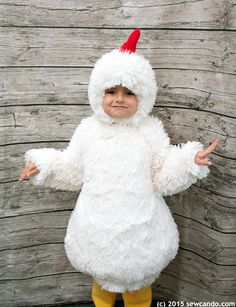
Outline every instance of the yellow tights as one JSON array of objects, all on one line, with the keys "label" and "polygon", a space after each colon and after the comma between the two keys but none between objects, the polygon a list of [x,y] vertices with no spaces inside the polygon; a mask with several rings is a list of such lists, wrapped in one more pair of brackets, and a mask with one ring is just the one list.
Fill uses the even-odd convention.
[{"label": "yellow tights", "polygon": [[[150,286],[131,292],[126,292],[122,293],[122,295],[124,302],[124,306],[127,307],[149,307],[151,306],[152,298],[152,291],[151,286]],[[93,284],[92,293],[92,298],[94,303],[96,307],[113,307],[116,299],[117,293],[108,291],[101,288],[101,286],[94,280]]]}]

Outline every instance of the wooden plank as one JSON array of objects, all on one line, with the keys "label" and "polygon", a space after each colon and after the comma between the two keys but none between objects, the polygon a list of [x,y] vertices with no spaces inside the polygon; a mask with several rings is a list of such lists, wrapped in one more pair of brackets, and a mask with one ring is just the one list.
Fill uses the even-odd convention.
[{"label": "wooden plank", "polygon": [[88,79],[92,69],[86,68],[37,68],[33,67],[29,68],[24,68],[15,67],[11,68],[0,68],[1,78],[0,106],[15,105],[22,105],[53,104],[88,104]]},{"label": "wooden plank", "polygon": [[171,210],[174,216],[183,216],[192,220],[194,220],[208,227],[224,233],[229,233],[233,232],[236,233],[235,216],[236,212],[235,199],[225,197],[214,192],[199,188],[197,185],[192,185],[189,189],[178,194],[173,196],[166,197],[165,199]]},{"label": "wooden plank", "polygon": [[224,266],[214,265],[193,253],[185,250],[180,249],[177,256],[162,273],[156,282],[153,286],[153,298],[161,298],[172,301],[178,301],[182,300],[186,302],[228,302],[235,302],[236,296],[235,290],[236,286],[235,273],[235,266]]},{"label": "wooden plank", "polygon": [[[93,114],[90,106],[83,105],[79,106],[73,105],[69,107],[65,105],[40,105],[36,106],[15,106],[0,108],[0,131],[2,131],[0,138],[0,145],[4,146],[18,143],[64,141],[69,141],[75,128],[83,118]],[[196,110],[181,108],[154,107],[152,115],[159,117],[163,122],[166,129],[171,139],[172,143],[181,143],[190,140],[199,140],[207,147],[216,137],[222,142],[217,149],[217,154],[226,158],[233,159],[236,144],[235,131],[235,121],[231,118],[212,113],[200,112]],[[225,166],[226,160],[220,160],[219,165]],[[232,168],[231,173],[233,170],[234,160],[226,162],[232,164]]]},{"label": "wooden plank", "polygon": [[[191,251],[207,260],[216,264],[236,266],[236,233],[221,233],[207,227],[197,222],[192,218],[187,219],[182,216],[175,216],[174,217],[179,229],[180,235],[180,246],[185,249]],[[236,209],[233,216],[236,217]]]},{"label": "wooden plank", "polygon": [[[88,105],[88,84],[91,71],[91,68],[82,68],[78,67],[72,68],[38,68],[34,67],[24,68],[14,67],[0,69],[2,78],[0,96],[0,106],[22,105],[55,104],[83,104]],[[157,83],[159,88],[156,105],[168,107],[178,107],[194,109],[208,112],[212,112],[231,117],[236,113],[236,104],[233,102],[236,100],[235,83],[235,79],[229,74],[216,73],[211,71],[171,69],[155,69]]]},{"label": "wooden plank", "polygon": [[37,106],[33,107],[29,106],[23,107],[13,107],[0,109],[0,122],[1,130],[5,132],[0,136],[0,145],[4,145],[14,143],[43,142],[41,141],[48,142],[57,140],[58,141],[69,141],[76,127],[80,123],[81,119],[92,114],[92,112],[89,106],[70,106],[70,107],[62,105],[58,106],[53,105],[49,106],[44,105],[42,106]]},{"label": "wooden plank", "polygon": [[[195,185],[189,189],[175,196],[167,197],[166,200],[174,215],[181,216],[195,220],[203,225],[224,233],[236,232],[235,225],[235,200],[233,199],[223,197],[206,190],[201,189]],[[77,197],[79,193],[75,192],[66,192],[52,189],[33,187],[28,180],[23,184],[11,182],[0,185],[1,207],[0,217],[7,217],[16,216],[24,214],[47,212],[58,210],[72,210],[75,205]]]},{"label": "wooden plank", "polygon": [[[2,303],[20,304],[26,306],[29,304],[51,304],[87,300],[91,299],[91,277],[75,271],[66,259],[62,245],[54,244],[43,246],[31,247],[20,250],[12,251],[10,257],[1,257],[2,270],[5,270],[5,264],[8,266],[7,275],[2,274],[1,279],[0,295]],[[216,265],[189,251],[180,249],[176,259],[164,270],[159,278],[153,286],[154,292],[154,298],[161,297],[172,300],[209,301],[216,300],[214,301],[221,302],[235,298],[235,277],[236,275],[235,266],[226,266]]]},{"label": "wooden plank", "polygon": [[[0,252],[1,256],[0,265],[1,263],[1,281],[15,279],[15,280],[26,279],[33,279],[42,276],[67,273],[75,270],[70,264],[67,258],[62,241],[63,237],[61,238],[60,242],[55,242],[48,244],[40,244],[40,239],[38,242],[38,237],[39,236],[35,235],[35,241],[34,246],[24,247],[19,248],[21,249],[4,250]],[[48,235],[50,236],[50,231],[48,228]],[[24,239],[28,238],[27,233]],[[38,228],[38,232],[40,231]]]},{"label": "wooden plank", "polygon": [[1,303],[4,307],[23,306],[35,306],[52,304],[57,306],[63,303],[69,303],[87,301],[91,301],[91,293],[92,277],[76,272],[68,273],[70,272],[65,272],[65,273],[41,276],[31,278],[13,279],[0,281],[0,289]]},{"label": "wooden plank", "polygon": [[[1,28],[0,39],[2,47],[0,50],[0,66],[4,67],[9,66],[55,66],[92,67],[97,59],[105,53],[120,46],[130,33],[130,30],[98,29],[37,28],[19,28]],[[188,69],[210,71],[235,74],[236,68],[235,52],[236,44],[236,32],[193,31],[172,30],[143,30],[137,51],[149,59],[154,68]]]},{"label": "wooden plank", "polygon": [[[10,253],[16,253],[16,257],[22,257],[22,254],[17,254],[17,250],[28,248],[32,248],[36,253],[37,248],[41,248],[42,254],[50,253],[50,246],[47,244],[54,244],[56,249],[58,249],[58,256],[55,252],[55,257],[65,258],[65,256],[61,249],[65,235],[67,226],[71,212],[71,210],[63,210],[63,205],[60,211],[55,211],[40,213],[35,212],[32,214],[27,214],[19,216],[3,218],[1,220],[0,228],[2,231],[0,235],[1,243],[0,251],[7,254]],[[18,272],[19,276],[14,276],[19,278],[21,275],[20,270]],[[13,274],[8,270],[6,274]],[[55,267],[51,268],[47,268],[53,271]],[[34,262],[34,256],[30,261]],[[2,261],[8,261],[7,258]],[[10,276],[4,277],[11,278]],[[25,271],[23,275],[25,275]]]},{"label": "wooden plank", "polygon": [[[48,143],[44,147],[55,147],[54,142],[50,145],[49,143],[53,141],[63,141],[63,145],[59,148],[65,148],[67,143],[71,137],[80,119],[84,117],[84,114],[88,115],[90,111],[87,106],[68,108],[64,106],[43,106],[33,107],[27,106],[23,108],[12,107],[10,112],[2,111],[2,121],[5,125],[4,129],[4,133],[0,138],[3,145],[1,149],[5,167],[0,170],[1,178],[1,182],[16,180],[16,173],[18,164],[23,162],[23,155],[27,148],[41,148],[44,142]],[[234,148],[230,149],[230,141],[235,141],[235,137],[228,140],[226,136],[222,143],[221,148],[217,149],[216,154],[212,154],[211,157],[214,163],[211,167],[211,173],[206,180],[198,182],[201,187],[217,192],[227,197],[235,197],[235,190],[233,187],[235,180],[234,174],[235,166],[235,160],[229,158],[231,152],[234,153]],[[188,110],[188,115],[186,119],[185,113],[182,109],[172,110],[173,109],[158,110],[158,114],[165,123],[167,115],[173,119],[166,124],[167,130],[171,135],[175,135],[171,141],[175,143],[181,143],[190,140],[197,140],[202,141],[205,147],[217,136],[217,132],[214,136],[210,130],[202,130],[194,126],[197,115],[191,114]],[[19,152],[17,147],[19,143],[32,143],[20,148],[24,151]],[[184,118],[185,124],[181,125],[179,118]],[[206,119],[201,122],[209,124]],[[210,127],[214,130],[214,122]],[[225,140],[229,141],[226,144]]]},{"label": "wooden plank", "polygon": [[159,0],[158,2],[154,0],[145,1],[135,0],[124,0],[120,1],[116,0],[99,2],[98,0],[88,1],[83,0],[78,2],[74,0],[67,0],[65,5],[64,0],[55,1],[38,0],[36,4],[34,1],[22,0],[17,2],[13,0],[1,0],[0,4],[2,13],[0,24],[2,26],[31,26],[54,27],[81,27],[85,26],[96,27],[129,28],[130,26],[134,27],[155,28],[182,28],[211,29],[235,29],[236,25],[235,18],[235,5],[234,1],[209,0],[185,1],[177,1]]},{"label": "wooden plank", "polygon": [[[1,265],[4,278],[12,278],[12,273],[17,279],[29,273],[27,265],[19,266],[16,274],[12,265],[11,261],[16,261],[15,265],[22,263],[26,252],[32,256],[27,256],[28,265],[35,268],[29,271],[33,275],[43,271],[41,267],[38,263],[42,262],[44,266],[49,266],[44,270],[49,270],[49,273],[58,273],[61,269],[50,264],[51,258],[51,246],[55,245],[52,252],[55,252],[54,261],[59,263],[64,262],[64,252],[61,251],[61,246],[63,243],[66,230],[71,211],[62,211],[58,212],[53,212],[41,213],[4,218],[1,219],[0,230],[0,239],[1,243],[0,252],[2,260]],[[222,233],[218,232],[195,221],[181,216],[174,216],[180,232],[180,247],[187,250],[191,251],[209,261],[218,265],[236,265],[236,234]],[[37,256],[48,260],[37,260]],[[19,249],[22,253],[18,253]],[[4,268],[7,268],[5,272]]]},{"label": "wooden plank", "polygon": [[0,192],[0,217],[7,217],[16,216],[24,214],[37,214],[42,212],[61,211],[59,210],[67,211],[71,211],[75,206],[76,200],[79,194],[79,192],[64,191],[42,187],[33,186],[27,179],[23,184],[18,182],[18,181],[0,184],[1,189]]},{"label": "wooden plank", "polygon": [[203,112],[199,112],[195,110],[180,108],[167,108],[169,107],[162,108],[154,107],[152,114],[158,117],[162,120],[167,131],[173,143],[180,143],[185,142],[188,140],[198,140],[206,146],[211,143],[213,139],[218,138],[221,142],[216,152],[222,157],[233,158],[235,157],[233,152],[236,145],[235,132],[235,120],[231,118],[222,116],[218,114]]},{"label": "wooden plank", "polygon": [[[166,201],[175,216],[182,216],[196,221],[204,226],[214,229],[219,232],[228,233],[236,232],[235,217],[235,199],[224,197],[213,192],[201,188],[194,184],[190,189],[171,197],[165,197]],[[39,213],[63,210],[70,211],[74,208],[79,192],[69,192],[46,188],[44,187],[35,187],[27,180],[22,183],[18,183],[16,181],[0,184],[0,218],[7,217],[11,217],[30,214],[37,214]],[[17,176],[21,169],[20,164],[16,172]]]},{"label": "wooden plank", "polygon": [[231,75],[212,72],[213,71],[207,71],[168,69],[157,69],[156,73],[156,77],[159,88],[156,105],[171,107],[180,107],[193,108],[197,110],[213,113],[223,116],[224,115],[231,117],[235,117],[236,111],[235,98],[235,77]]},{"label": "wooden plank", "polygon": [[[1,151],[4,158],[4,167],[0,170],[1,182],[7,182],[17,180],[16,173],[20,171],[18,166],[20,162],[23,168],[23,156],[25,151],[30,148],[55,147],[55,142],[63,141],[60,147],[62,149],[66,147],[68,142],[72,135],[75,128],[79,122],[80,116],[83,117],[79,112],[87,112],[86,116],[90,111],[86,106],[69,108],[63,106],[50,106],[31,107],[29,106],[22,108],[15,107],[11,108],[11,112],[3,112],[4,133],[0,138],[2,144]],[[227,143],[223,140],[221,148],[217,149],[216,154],[212,154],[211,157],[214,163],[211,167],[211,174],[204,180],[198,182],[199,186],[227,197],[235,197],[235,191],[234,186],[235,178],[234,174],[235,170],[235,160],[229,158],[231,152],[234,153],[234,148],[230,146],[230,141],[234,142],[236,138],[228,139],[226,137]],[[171,138],[173,143],[181,143],[190,140],[197,140],[202,141],[206,148],[217,135],[217,133],[213,134],[210,130],[200,130],[204,127],[198,128],[194,126],[194,119],[198,116],[192,114],[188,111],[183,112],[183,109],[176,109],[175,114],[171,108],[173,118],[176,117],[185,121],[185,130],[180,123],[171,121],[166,126],[170,136],[174,135],[175,137]],[[21,147],[21,151],[19,153],[18,145],[22,143],[26,145]],[[167,109],[162,112],[158,111],[159,115],[170,111]],[[172,125],[176,128],[174,132]],[[189,120],[192,116],[192,122]],[[227,147],[223,147],[225,143]],[[206,119],[206,124],[209,125]],[[53,144],[48,144],[53,141]]]}]

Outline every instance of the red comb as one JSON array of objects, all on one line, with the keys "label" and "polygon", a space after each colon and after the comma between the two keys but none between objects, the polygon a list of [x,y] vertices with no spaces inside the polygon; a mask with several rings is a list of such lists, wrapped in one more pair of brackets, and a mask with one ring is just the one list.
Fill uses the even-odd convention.
[{"label": "red comb", "polygon": [[140,35],[141,34],[140,29],[136,29],[132,31],[132,32],[129,36],[126,42],[124,44],[123,43],[119,49],[122,52],[126,52],[128,51],[129,53],[133,52],[133,54],[136,50],[136,46],[139,39]]}]

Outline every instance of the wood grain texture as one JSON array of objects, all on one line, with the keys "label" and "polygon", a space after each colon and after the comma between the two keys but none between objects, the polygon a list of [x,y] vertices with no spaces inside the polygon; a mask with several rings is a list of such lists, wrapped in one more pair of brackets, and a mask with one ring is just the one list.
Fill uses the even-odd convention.
[{"label": "wood grain texture", "polygon": [[[69,107],[65,105],[40,105],[38,106],[16,106],[0,108],[0,122],[1,128],[4,133],[0,135],[0,145],[4,146],[17,143],[28,142],[39,142],[62,141],[69,140],[76,127],[80,122],[82,118],[92,114],[91,107],[84,105],[73,105]],[[231,118],[205,112],[199,112],[196,110],[180,108],[157,107],[153,109],[152,115],[161,118],[171,138],[173,136],[172,142],[174,143],[187,141],[189,139],[197,139],[208,145],[213,138],[218,137],[221,141],[221,145],[217,151],[218,154],[227,158],[234,158],[235,138],[235,121]],[[40,128],[45,125],[46,133]]]},{"label": "wood grain texture", "polygon": [[[9,265],[9,268],[15,260],[20,272],[8,269],[9,276],[2,276],[1,280],[0,295],[8,295],[9,299],[4,306],[14,306],[16,298],[19,305],[28,306],[31,304],[54,304],[87,300],[91,297],[91,277],[75,271],[68,262],[65,256],[63,245],[53,244],[45,246],[31,247],[16,252],[14,250],[11,255],[12,259],[8,264],[1,263],[4,269]],[[234,266],[216,266],[191,252],[180,249],[176,258],[162,273],[157,281],[153,286],[154,298],[161,298],[173,300],[177,297],[181,300],[188,301],[214,301],[219,302],[235,300],[235,275],[236,271]],[[25,267],[21,260],[23,250],[25,251],[29,266]],[[19,280],[19,274],[24,272],[24,278]],[[223,287],[228,289],[222,292]],[[198,287],[199,293],[195,292]],[[180,287],[180,280],[183,285]]]},{"label": "wood grain texture", "polygon": [[[182,216],[200,223],[210,228],[223,233],[235,233],[235,199],[224,197],[200,187],[198,181],[198,185],[193,185],[190,189],[172,197],[167,197],[166,199],[173,213],[177,216]],[[15,181],[3,183],[0,184],[0,196],[2,200],[1,205],[1,214],[0,218],[7,217],[11,217],[34,213],[47,212],[62,210],[71,210],[75,207],[76,198],[79,194],[79,192],[68,192],[45,188],[33,187],[28,180],[22,184],[18,183],[16,179]],[[23,163],[18,166],[18,170],[21,170]],[[16,174],[18,175],[17,169]]]},{"label": "wood grain texture", "polygon": [[[0,233],[1,246],[0,251],[2,260],[1,267],[9,267],[9,269],[3,272],[4,278],[10,278],[11,274],[16,274],[15,272],[17,267],[17,278],[26,275],[24,270],[28,270],[30,264],[29,256],[27,256],[27,263],[24,263],[23,259],[30,248],[34,249],[38,256],[49,260],[44,251],[38,251],[39,248],[50,250],[51,245],[59,246],[63,243],[67,225],[72,210],[51,211],[41,213],[25,214],[16,216],[1,218]],[[174,216],[179,228],[181,240],[180,247],[186,250],[190,251],[212,263],[218,265],[228,265],[232,266],[236,265],[236,234],[227,235],[229,234],[216,231],[202,224],[184,216],[176,215]],[[55,270],[59,264],[62,256],[55,251]],[[52,272],[49,270],[54,270],[54,266],[50,265],[45,270],[45,274]],[[22,263],[22,271],[16,262]],[[39,267],[34,273],[42,272]],[[32,256],[32,261],[36,261],[35,256]],[[6,257],[10,252],[11,258]],[[22,250],[22,254],[17,252]],[[9,261],[12,261],[10,266]]]},{"label": "wood grain texture", "polygon": [[[0,50],[0,66],[62,66],[85,67],[92,67],[97,59],[103,54],[112,49],[119,48],[123,41],[129,34],[130,30],[97,29],[37,28],[18,28],[1,28],[0,39],[2,46]],[[137,51],[149,59],[152,64],[153,68],[166,69],[171,68],[200,70],[234,74],[236,70],[235,57],[236,33],[225,31],[198,31],[190,30],[186,31],[182,30],[160,30],[142,30],[142,34],[139,42]]]},{"label": "wood grain texture", "polygon": [[[10,68],[0,68],[1,75],[0,106],[10,106],[14,105],[23,106],[27,105],[56,104],[68,105],[72,104],[79,105],[83,104],[88,105],[88,97],[87,90],[91,68],[77,67],[72,68],[60,67],[41,68],[29,67],[27,68],[14,67]],[[195,70],[192,66],[192,69],[154,69],[159,89],[156,101],[156,106],[189,108],[207,112],[211,112],[223,116],[225,115],[231,118],[235,118],[236,106],[235,77],[229,74],[220,73],[216,73],[212,71],[201,71]]]},{"label": "wood grain texture", "polygon": [[180,249],[177,256],[163,272],[157,282],[153,285],[154,289],[154,297],[159,298],[161,297],[169,300],[176,301],[176,296],[180,300],[187,302],[228,302],[235,302],[236,294],[235,290],[236,286],[235,271],[235,266],[217,266],[211,263],[191,252],[186,250]]},{"label": "wood grain texture", "polygon": [[235,18],[236,13],[235,6],[235,1],[225,0],[196,0],[192,1],[166,0],[150,0],[146,1],[134,0],[124,0],[100,1],[96,0],[90,1],[86,1],[66,0],[53,1],[41,0],[35,2],[31,0],[0,0],[0,6],[3,13],[0,22],[0,26],[15,26],[70,27],[78,27],[83,26],[109,28],[128,28],[132,26],[148,28],[185,28],[208,29],[235,29],[236,25]]},{"label": "wood grain texture", "polygon": [[82,302],[91,300],[91,291],[92,279],[88,276],[75,271],[69,272],[64,271],[63,273],[49,275],[49,274],[37,276],[31,278],[2,280],[0,283],[0,294],[2,299],[4,299],[4,307],[23,306],[32,306],[47,305],[60,306],[64,303]]},{"label": "wood grain texture", "polygon": [[70,192],[33,186],[29,180],[19,183],[18,177],[24,165],[24,152],[31,148],[53,147],[60,150],[66,147],[76,127],[83,118],[92,114],[88,100],[87,89],[91,71],[96,61],[102,54],[120,46],[133,28],[140,27],[142,32],[137,51],[145,56],[153,66],[159,89],[152,115],[157,116],[162,120],[173,144],[183,143],[189,140],[198,140],[207,146],[216,138],[220,139],[220,145],[211,156],[213,162],[209,176],[193,185],[187,190],[176,195],[165,198],[172,212],[180,233],[180,248],[177,256],[163,272],[153,285],[153,298],[177,301],[202,301],[231,302],[236,301],[236,261],[235,142],[236,93],[235,88],[236,60],[235,52],[236,42],[236,0],[157,0],[142,1],[138,0],[107,1],[43,0],[0,0],[0,295],[3,306],[12,306],[60,305],[91,300],[91,290],[92,278],[77,271],[70,264],[66,256],[63,243],[68,221],[80,192]]}]

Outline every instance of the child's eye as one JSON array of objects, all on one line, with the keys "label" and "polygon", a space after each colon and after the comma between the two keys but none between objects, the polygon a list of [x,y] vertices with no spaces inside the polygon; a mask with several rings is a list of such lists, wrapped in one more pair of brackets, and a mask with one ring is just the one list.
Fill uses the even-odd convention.
[{"label": "child's eye", "polygon": [[105,92],[105,93],[110,94],[114,94],[115,91],[112,89],[107,89]]},{"label": "child's eye", "polygon": [[131,91],[127,91],[127,95],[136,95]]}]

